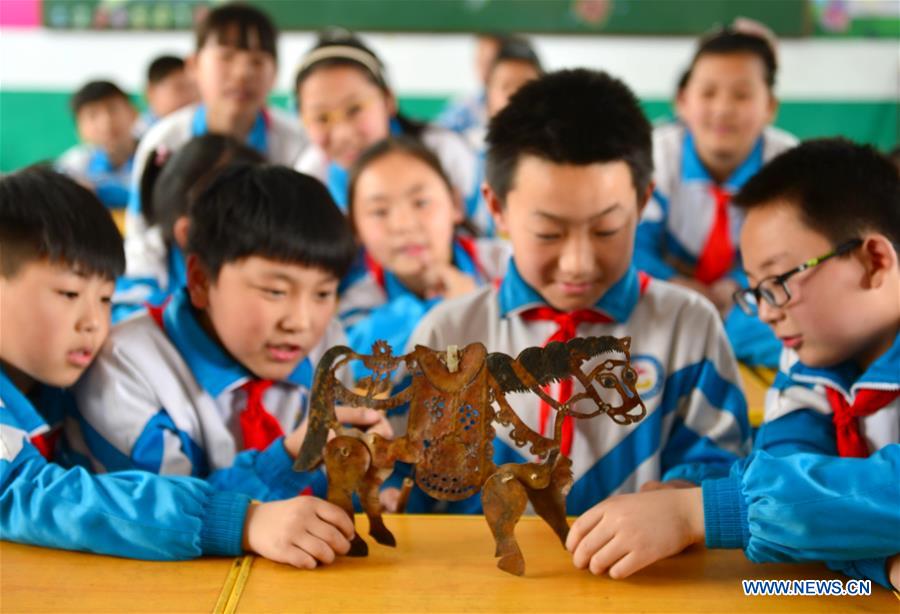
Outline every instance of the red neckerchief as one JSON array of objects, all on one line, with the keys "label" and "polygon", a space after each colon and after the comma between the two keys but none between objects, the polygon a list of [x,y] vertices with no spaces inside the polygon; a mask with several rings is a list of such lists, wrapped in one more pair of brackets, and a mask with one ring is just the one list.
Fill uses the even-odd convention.
[{"label": "red neckerchief", "polygon": [[265,409],[262,400],[264,393],[275,383],[271,380],[253,379],[241,386],[247,393],[247,400],[244,409],[239,416],[239,421],[243,439],[243,449],[265,450],[272,442],[284,435],[283,431],[277,419]]},{"label": "red neckerchief", "polygon": [[736,250],[731,240],[728,215],[728,206],[731,199],[731,194],[720,186],[712,185],[711,190],[715,203],[714,222],[701,253],[698,258],[694,273],[696,279],[705,284],[711,284],[726,274],[733,267]]},{"label": "red neckerchief", "polygon": [[[262,397],[265,392],[274,382],[268,380],[253,379],[241,386],[247,393],[247,402],[244,409],[239,416],[239,420],[243,441],[243,449],[249,449],[264,450],[276,439],[284,435],[283,431],[276,418],[267,411],[262,402]],[[146,305],[150,316],[159,327],[165,332],[163,314],[170,299],[166,300],[161,306]]]},{"label": "red neckerchief", "polygon": [[[529,309],[521,314],[526,321],[543,320],[553,321],[558,325],[558,329],[544,342],[544,346],[553,341],[565,342],[577,336],[577,325],[583,322],[600,323],[612,323],[613,319],[604,314],[591,309],[583,309],[566,313],[558,311],[548,306]],[[563,421],[561,441],[561,450],[567,457],[570,453],[574,434],[574,424],[571,416],[566,416]],[[540,434],[546,437],[548,432],[548,425],[551,408],[543,399],[540,406],[539,420]],[[564,402],[572,397],[573,385],[571,377],[559,382],[559,401]],[[643,296],[652,278],[644,272],[638,271],[639,295]]]},{"label": "red neckerchief", "polygon": [[857,391],[853,405],[849,404],[840,392],[826,385],[826,395],[833,412],[833,420],[836,429],[838,453],[843,457],[852,457],[865,458],[869,456],[870,452],[868,447],[860,432],[859,419],[873,414],[893,401],[900,395],[900,390],[888,391],[884,390],[862,389]]},{"label": "red neckerchief", "polygon": [[58,440],[62,432],[61,424],[39,435],[33,437],[29,440],[47,461],[52,461]]}]

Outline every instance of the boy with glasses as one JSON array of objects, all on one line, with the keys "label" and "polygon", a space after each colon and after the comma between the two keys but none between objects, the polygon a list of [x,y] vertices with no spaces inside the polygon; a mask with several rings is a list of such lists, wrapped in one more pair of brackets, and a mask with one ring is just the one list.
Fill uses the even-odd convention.
[{"label": "boy with glasses", "polygon": [[851,576],[869,578],[885,586],[900,587],[900,269],[897,246],[900,242],[900,177],[891,162],[871,148],[836,139],[810,141],[778,157],[745,185],[734,201],[747,212],[740,239],[744,265],[752,287],[735,293],[739,305],[768,324],[784,345],[778,377],[767,397],[765,421],[756,437],[754,454],[734,465],[728,478],[706,479],[700,488],[663,490],[611,498],[575,522],[567,544],[578,566],[621,578],[703,539],[710,548],[742,548],[754,562],[819,560]]},{"label": "boy with glasses", "polygon": [[852,239],[843,243],[830,252],[821,256],[809,259],[793,269],[781,274],[765,278],[756,287],[739,289],[734,293],[733,298],[735,302],[747,315],[754,316],[758,315],[758,305],[762,299],[772,307],[784,307],[792,298],[787,282],[792,276],[812,268],[824,262],[833,257],[841,256],[855,249],[863,244],[862,239]]}]

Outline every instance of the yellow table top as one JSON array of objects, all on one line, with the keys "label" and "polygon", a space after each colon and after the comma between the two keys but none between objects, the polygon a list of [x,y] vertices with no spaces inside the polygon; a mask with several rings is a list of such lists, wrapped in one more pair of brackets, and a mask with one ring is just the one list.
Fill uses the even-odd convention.
[{"label": "yellow table top", "polygon": [[4,541],[0,545],[0,612],[88,612],[92,613],[138,611],[169,612],[209,612],[213,610],[234,562],[231,558],[209,558],[177,563],[141,561],[28,546]]},{"label": "yellow table top", "polygon": [[387,516],[385,521],[397,539],[397,549],[377,545],[363,533],[368,528],[365,519],[357,518],[357,526],[370,545],[368,558],[342,558],[331,566],[307,573],[257,558],[253,562],[247,583],[236,602],[236,612],[286,611],[303,612],[537,612],[756,611],[760,610],[789,611],[898,611],[900,601],[889,591],[874,585],[870,597],[744,597],[741,579],[846,579],[821,565],[752,564],[738,551],[708,551],[699,547],[661,562],[626,580],[616,581],[575,569],[570,557],[540,518],[524,517],[517,527],[517,536],[526,560],[525,577],[510,576],[495,567],[493,538],[482,516]]},{"label": "yellow table top", "polygon": [[[370,542],[369,558],[341,558],[334,565],[307,572],[254,557],[239,559],[212,558],[176,563],[146,562],[5,543],[0,544],[0,611],[4,612],[364,612],[573,612],[784,611],[899,612],[900,602],[894,594],[873,584],[871,596],[843,597],[745,597],[742,592],[741,579],[846,579],[821,565],[752,564],[738,551],[707,551],[699,547],[658,563],[626,580],[616,581],[577,570],[548,527],[537,517],[522,518],[516,532],[526,560],[526,576],[517,578],[496,569],[491,534],[482,516],[407,516],[387,516],[386,521],[399,542],[396,550]],[[356,519],[361,531],[368,527],[364,518]]]},{"label": "yellow table top", "polygon": [[110,213],[118,229],[124,238],[125,230],[125,207],[120,209],[110,210]]},{"label": "yellow table top", "polygon": [[739,370],[743,390],[747,401],[749,420],[752,426],[757,427],[762,423],[764,415],[765,395],[775,378],[775,371],[767,368],[753,368],[740,363]]}]

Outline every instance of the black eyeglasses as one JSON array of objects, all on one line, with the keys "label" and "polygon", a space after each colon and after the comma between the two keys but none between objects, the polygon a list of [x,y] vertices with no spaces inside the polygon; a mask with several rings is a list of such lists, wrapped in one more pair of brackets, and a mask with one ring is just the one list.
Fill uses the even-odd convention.
[{"label": "black eyeglasses", "polygon": [[791,295],[786,283],[789,278],[796,274],[814,267],[833,257],[845,254],[862,245],[863,239],[852,239],[840,245],[830,252],[822,256],[810,259],[793,269],[782,274],[765,278],[754,288],[741,289],[734,293],[733,298],[736,304],[748,315],[756,315],[761,298],[772,307],[782,307],[791,300]]}]

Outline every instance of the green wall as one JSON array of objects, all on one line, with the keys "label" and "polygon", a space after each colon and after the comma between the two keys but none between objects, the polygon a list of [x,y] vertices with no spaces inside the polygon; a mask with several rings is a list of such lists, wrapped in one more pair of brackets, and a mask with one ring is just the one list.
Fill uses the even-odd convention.
[{"label": "green wall", "polygon": [[[69,92],[0,91],[0,172],[7,172],[38,161],[53,159],[77,141],[77,137],[68,107]],[[900,106],[894,101],[857,102],[856,101],[787,101],[782,103],[777,122],[778,126],[802,138],[842,135],[857,141],[871,143],[886,151],[897,145],[900,140],[898,129],[898,117]],[[401,97],[400,108],[410,116],[425,119],[434,117],[447,101],[445,97]],[[644,100],[643,105],[648,117],[654,120],[670,116],[672,111],[667,100]],[[287,108],[288,96],[273,96],[273,105]]]}]

